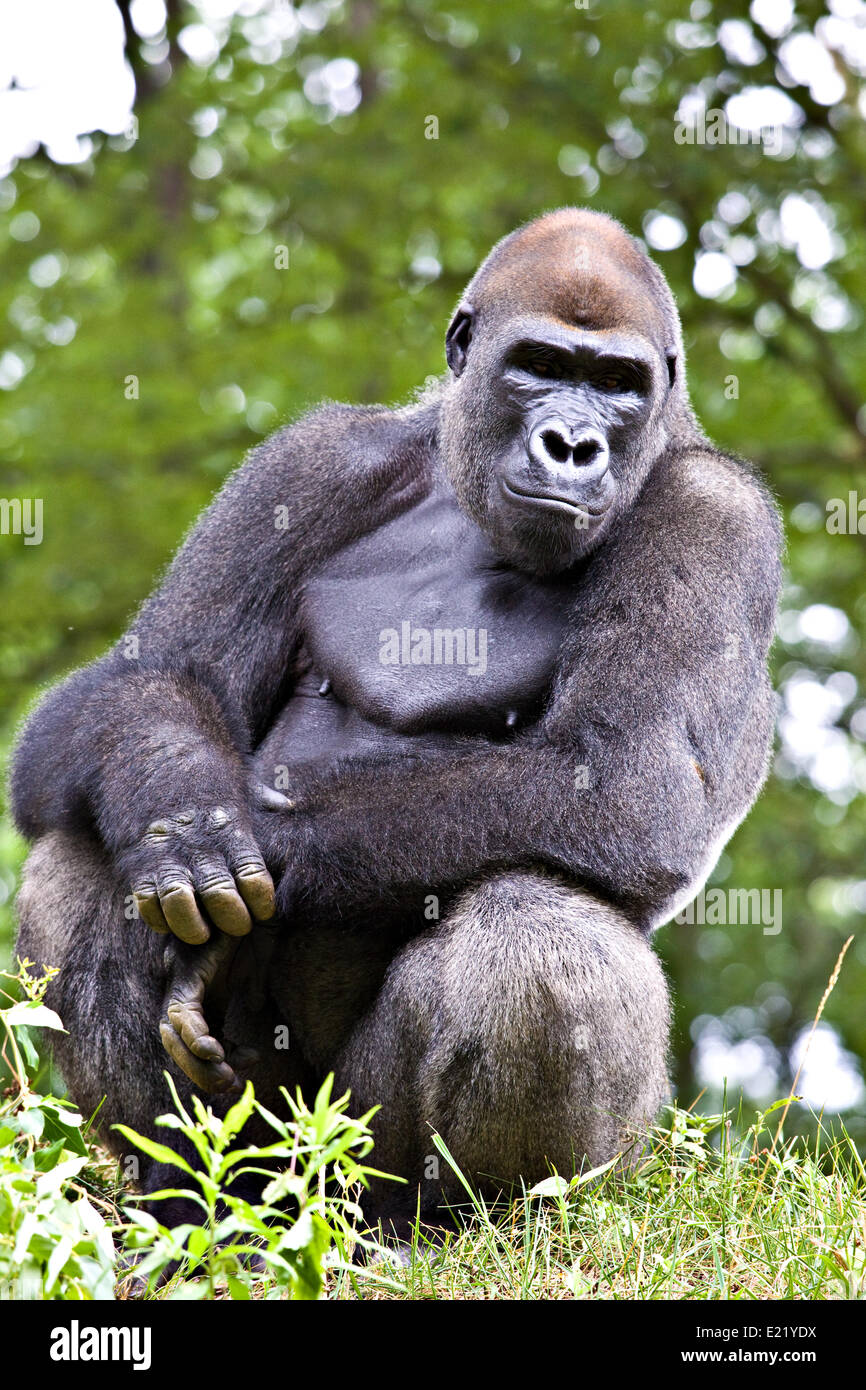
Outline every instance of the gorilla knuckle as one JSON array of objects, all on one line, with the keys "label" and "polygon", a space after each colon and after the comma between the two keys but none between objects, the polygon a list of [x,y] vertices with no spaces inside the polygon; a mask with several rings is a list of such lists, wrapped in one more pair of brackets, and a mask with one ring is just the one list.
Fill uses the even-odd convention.
[{"label": "gorilla knuckle", "polygon": [[160,874],[158,887],[160,902],[167,903],[174,901],[183,902],[194,900],[194,891],[191,877],[188,870],[176,865],[172,865],[163,868]]},{"label": "gorilla knuckle", "polygon": [[237,879],[246,881],[259,879],[270,882],[270,877],[263,859],[257,850],[250,850],[244,854],[236,856],[233,863],[234,872]]},{"label": "gorilla knuckle", "polygon": [[158,820],[151,823],[147,828],[143,838],[145,843],[160,843],[168,837],[172,829],[170,822],[166,820]]},{"label": "gorilla knuckle", "polygon": [[234,887],[234,881],[226,863],[192,859],[192,869],[195,885],[198,891],[206,893],[231,892]]},{"label": "gorilla knuckle", "polygon": [[233,828],[238,816],[237,808],[218,805],[212,808],[206,813],[205,822],[205,828],[208,833],[221,833]]}]

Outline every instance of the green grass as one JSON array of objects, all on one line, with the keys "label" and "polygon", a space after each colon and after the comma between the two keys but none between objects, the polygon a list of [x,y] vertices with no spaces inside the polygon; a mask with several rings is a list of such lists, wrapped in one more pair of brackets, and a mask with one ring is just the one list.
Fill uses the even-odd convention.
[{"label": "green grass", "polygon": [[439,1248],[419,1238],[409,1266],[333,1276],[329,1292],[333,1298],[426,1299],[827,1300],[866,1297],[866,1169],[844,1131],[833,1139],[818,1121],[816,1141],[807,1147],[802,1139],[773,1145],[778,1110],[784,1100],[743,1129],[720,1116],[698,1117],[677,1109],[653,1134],[651,1147],[629,1175],[612,1172],[590,1184],[571,1183],[556,1197],[524,1192],[502,1210],[489,1212],[479,1200],[470,1203],[466,1229]]}]

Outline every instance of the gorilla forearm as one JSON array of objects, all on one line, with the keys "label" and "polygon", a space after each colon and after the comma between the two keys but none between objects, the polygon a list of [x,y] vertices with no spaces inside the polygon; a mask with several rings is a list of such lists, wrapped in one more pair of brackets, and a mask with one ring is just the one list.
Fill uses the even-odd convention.
[{"label": "gorilla forearm", "polygon": [[76,673],[50,691],[30,717],[13,756],[10,785],[12,815],[19,829],[31,841],[50,830],[77,828],[93,820],[92,802],[93,760],[84,765],[75,736],[86,723],[91,699],[100,686],[109,659],[104,659]]},{"label": "gorilla forearm", "polygon": [[134,673],[118,688],[102,692],[106,710],[102,739],[102,765],[111,770],[98,784],[98,827],[107,847],[119,851],[135,841],[154,817],[212,805],[243,804],[247,797],[245,759],[248,734],[240,720],[233,716],[228,702],[203,683],[200,675],[182,672],[168,673],[143,671]]},{"label": "gorilla forearm", "polygon": [[13,810],[21,830],[32,839],[52,829],[77,828],[89,822],[108,849],[117,852],[131,844],[155,815],[180,810],[183,806],[233,800],[246,795],[243,762],[245,730],[224,699],[208,686],[201,672],[132,668],[115,655],[92,665],[57,688],[32,715],[16,754],[12,776]]},{"label": "gorilla forearm", "polygon": [[383,410],[333,406],[321,408],[262,444],[226,484],[177,555],[162,585],[143,606],[123,643],[110,654],[73,675],[50,692],[29,719],[17,749],[12,772],[13,813],[22,832],[31,840],[51,829],[97,828],[110,848],[121,847],[154,817],[185,805],[217,804],[240,793],[239,757],[266,730],[279,696],[285,694],[300,635],[298,595],[312,569],[382,510],[386,515],[405,483],[406,461],[386,454],[370,466],[371,438],[382,450],[402,428]]},{"label": "gorilla forearm", "polygon": [[691,879],[713,836],[714,817],[686,747],[661,754],[665,738],[653,742],[646,753],[612,740],[587,762],[579,750],[540,745],[481,749],[452,763],[367,765],[308,789],[309,800],[298,811],[271,818],[265,854],[275,876],[285,871],[278,897],[286,914],[307,902],[316,910],[350,911],[356,904],[398,898],[408,890],[442,890],[501,867],[544,863],[598,889],[641,916],[682,888]]},{"label": "gorilla forearm", "polygon": [[202,903],[215,926],[235,936],[250,930],[251,915],[265,919],[273,912],[273,887],[250,827],[249,784],[244,753],[247,736],[227,697],[211,684],[212,674],[188,670],[128,669],[117,655],[81,673],[52,694],[31,719],[20,748],[13,777],[15,815],[21,828],[34,839],[52,829],[90,829],[108,850],[134,894],[141,914],[150,926],[191,943],[206,940],[210,929],[199,910]]}]

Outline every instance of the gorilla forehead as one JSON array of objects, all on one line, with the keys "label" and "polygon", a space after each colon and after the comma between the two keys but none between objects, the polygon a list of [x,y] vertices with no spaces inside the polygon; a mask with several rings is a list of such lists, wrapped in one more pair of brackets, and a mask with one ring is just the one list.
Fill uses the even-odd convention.
[{"label": "gorilla forehead", "polygon": [[481,322],[502,322],[518,313],[557,319],[561,324],[603,331],[627,331],[640,333],[663,350],[675,344],[678,322],[674,301],[662,276],[635,240],[609,216],[584,209],[567,207],[544,215],[516,230],[495,245],[467,287],[466,296]]}]

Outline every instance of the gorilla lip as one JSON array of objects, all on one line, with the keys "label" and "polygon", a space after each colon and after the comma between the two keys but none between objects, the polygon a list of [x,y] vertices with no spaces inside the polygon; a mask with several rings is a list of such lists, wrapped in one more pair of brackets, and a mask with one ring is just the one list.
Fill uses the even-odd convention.
[{"label": "gorilla lip", "polygon": [[597,509],[592,508],[584,504],[574,502],[566,498],[553,494],[528,492],[522,490],[502,479],[501,486],[502,490],[509,498],[532,502],[540,506],[553,510],[564,510],[570,513],[584,513],[593,518],[600,518],[608,510],[607,506]]}]

